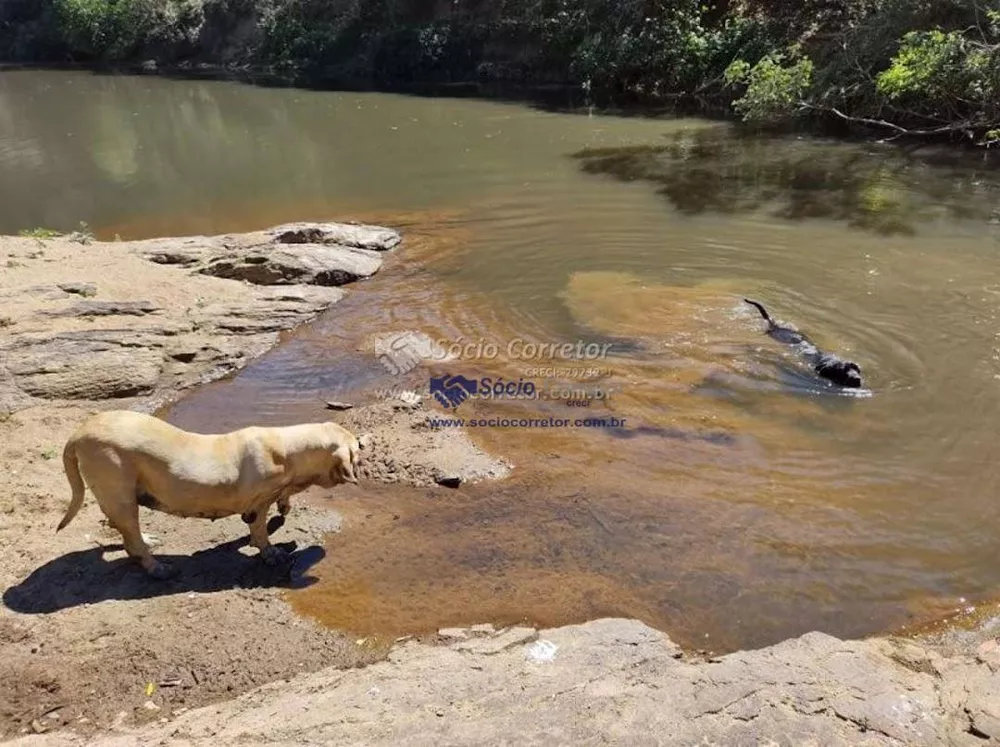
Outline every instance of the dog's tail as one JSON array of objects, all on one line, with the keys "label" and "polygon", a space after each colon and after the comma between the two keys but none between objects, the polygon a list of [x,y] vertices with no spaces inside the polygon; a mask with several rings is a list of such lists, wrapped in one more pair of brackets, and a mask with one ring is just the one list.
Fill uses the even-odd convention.
[{"label": "dog's tail", "polygon": [[78,458],[76,452],[76,443],[71,439],[66,445],[63,452],[63,461],[64,469],[72,490],[72,498],[66,513],[56,529],[57,532],[65,528],[74,518],[82,506],[85,494],[85,484],[79,469]]},{"label": "dog's tail", "polygon": [[745,302],[757,308],[763,318],[770,324],[774,324],[772,319],[762,304],[752,300],[744,298]]}]

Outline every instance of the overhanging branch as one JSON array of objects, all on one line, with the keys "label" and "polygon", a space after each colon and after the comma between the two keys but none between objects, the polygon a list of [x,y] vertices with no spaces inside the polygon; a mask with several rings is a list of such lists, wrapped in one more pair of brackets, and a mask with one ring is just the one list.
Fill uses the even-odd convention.
[{"label": "overhanging branch", "polygon": [[991,125],[974,125],[970,122],[965,121],[932,128],[918,129],[907,128],[886,120],[852,116],[846,114],[834,107],[820,106],[804,101],[800,102],[800,108],[831,114],[847,122],[892,130],[897,133],[897,137],[908,136],[924,137],[958,132],[962,132],[972,138],[979,129],[990,129]]}]

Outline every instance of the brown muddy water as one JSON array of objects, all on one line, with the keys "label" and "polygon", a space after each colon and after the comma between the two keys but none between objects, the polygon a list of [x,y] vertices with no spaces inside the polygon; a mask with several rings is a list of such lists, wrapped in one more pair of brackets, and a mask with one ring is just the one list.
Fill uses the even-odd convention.
[{"label": "brown muddy water", "polygon": [[[1000,587],[997,429],[1000,412],[1000,181],[990,162],[953,153],[903,154],[889,146],[741,136],[720,124],[556,113],[503,103],[253,88],[237,84],[14,71],[0,76],[0,231],[34,227],[72,229],[85,220],[104,238],[248,230],[288,220],[334,218],[384,221],[402,229],[406,242],[381,273],[309,327],[232,379],[205,387],[168,409],[171,422],[204,431],[325,418],[322,399],[373,400],[378,388],[426,387],[431,372],[613,388],[610,398],[581,409],[556,401],[465,402],[454,417],[621,417],[624,428],[473,428],[472,438],[515,464],[514,477],[499,484],[428,490],[367,486],[365,499],[341,503],[346,523],[314,571],[320,582],[290,595],[301,611],[363,635],[391,636],[480,621],[562,624],[604,615],[638,616],[690,646],[719,650],[762,645],[815,628],[846,637],[884,630],[961,603],[995,595]],[[394,377],[371,352],[371,334],[409,330],[461,342],[614,342],[610,357],[600,362],[554,361],[560,368],[599,369],[591,381],[529,370],[540,363],[503,355],[431,364]],[[760,320],[740,300],[754,296],[823,345],[860,363],[867,389],[851,397],[817,384],[789,352],[763,335]]]}]

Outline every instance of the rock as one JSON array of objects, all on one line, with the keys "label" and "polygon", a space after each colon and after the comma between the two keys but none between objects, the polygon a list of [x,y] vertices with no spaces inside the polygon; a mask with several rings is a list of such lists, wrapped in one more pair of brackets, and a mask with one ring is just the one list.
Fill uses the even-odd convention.
[{"label": "rock", "polygon": [[436,483],[441,486],[454,489],[460,487],[462,483],[462,478],[459,476],[442,476],[444,475],[435,477]]},{"label": "rock", "polygon": [[1000,668],[1000,641],[993,639],[982,642],[977,648],[976,653],[977,660],[990,666],[995,671]]},{"label": "rock", "polygon": [[[32,296],[39,300],[45,300],[60,301],[65,300],[65,291],[60,290],[59,286],[39,285],[34,286],[22,287],[13,290],[13,295],[20,296]],[[3,293],[4,296],[12,295],[10,291]]]},{"label": "rock", "polygon": [[150,240],[133,243],[133,251],[153,262],[184,266],[202,274],[243,281],[263,286],[296,284],[325,286],[338,286],[371,276],[379,270],[382,262],[380,254],[395,247],[402,239],[396,231],[384,227],[331,223],[296,223],[277,227],[265,232],[229,236]]},{"label": "rock", "polygon": [[192,266],[205,261],[212,256],[216,256],[226,251],[226,247],[218,237],[200,237],[169,238],[151,239],[133,243],[133,251],[148,260],[160,264],[187,266]]},{"label": "rock", "polygon": [[6,368],[18,388],[29,395],[46,399],[78,399],[97,400],[127,397],[150,393],[156,388],[164,363],[163,351],[155,348],[133,347],[125,344],[94,339],[74,339],[68,336],[59,335],[49,339],[33,340],[18,340],[0,351],[0,369]]},{"label": "rock", "polygon": [[902,641],[887,650],[889,656],[913,671],[936,675],[940,675],[940,656],[934,652],[906,641]]},{"label": "rock", "polygon": [[480,655],[494,655],[516,645],[533,642],[538,636],[536,629],[523,627],[514,627],[489,638],[478,638],[457,644],[454,649]]},{"label": "rock", "polygon": [[438,638],[449,640],[466,640],[468,637],[468,633],[465,629],[459,628],[443,628],[437,631]]},{"label": "rock", "polygon": [[181,347],[166,352],[167,356],[171,359],[185,364],[193,362],[198,356],[199,350],[189,347]]},{"label": "rock", "polygon": [[414,391],[403,391],[398,394],[394,403],[394,407],[399,408],[406,408],[411,409],[419,406],[421,399],[420,395]]},{"label": "rock", "polygon": [[255,334],[287,330],[312,320],[342,296],[330,296],[325,302],[314,302],[259,299],[243,305],[227,304],[210,304],[198,309],[194,316],[197,324],[200,328],[222,333]]},{"label": "rock", "polygon": [[311,244],[300,244],[291,249],[279,250],[255,251],[239,256],[228,255],[211,261],[198,271],[203,274],[224,278],[241,280],[260,285],[271,285],[297,283],[327,286],[339,286],[373,275],[380,269],[382,262],[377,253],[359,249]]},{"label": "rock", "polygon": [[91,317],[117,315],[142,316],[161,311],[161,308],[148,301],[84,301],[65,309],[58,311],[47,311],[45,315],[64,317],[68,316],[85,317]]},{"label": "rock", "polygon": [[91,297],[96,295],[97,291],[97,286],[93,283],[71,282],[69,283],[62,283],[57,286],[66,293],[78,295],[85,297]]},{"label": "rock", "polygon": [[666,635],[634,620],[604,619],[542,631],[539,641],[531,628],[513,628],[490,638],[459,639],[448,647],[409,642],[392,650],[389,659],[355,670],[328,669],[265,687],[235,700],[192,710],[167,725],[150,724],[126,735],[87,737],[59,733],[59,742],[28,736],[15,745],[134,745],[183,742],[194,747],[282,741],[294,732],[296,742],[359,744],[386,747],[395,743],[477,745],[499,733],[510,744],[774,744],[895,747],[899,745],[975,745],[996,738],[999,684],[986,666],[966,660],[965,668],[947,683],[956,701],[945,700],[940,678],[902,666],[888,652],[881,640],[844,641],[816,632],[766,648],[720,656],[715,664],[675,659],[678,649]]},{"label": "rock", "polygon": [[966,704],[966,709],[970,723],[969,732],[981,739],[987,738],[993,740],[1000,739],[1000,704],[995,694],[992,698],[977,694]]},{"label": "rock", "polygon": [[470,632],[477,635],[493,635],[496,631],[494,625],[487,623],[473,625],[469,628]]},{"label": "rock", "polygon": [[315,307],[321,310],[341,300],[344,296],[344,292],[341,288],[322,286],[280,286],[263,288],[257,290],[257,298],[262,301],[279,302],[294,304],[298,303]]},{"label": "rock", "polygon": [[350,403],[335,401],[327,401],[325,405],[327,409],[336,410],[346,410],[351,409],[355,406]]},{"label": "rock", "polygon": [[526,648],[525,653],[526,658],[537,663],[547,663],[554,660],[558,651],[559,646],[550,641],[544,640],[538,640]]},{"label": "rock", "polygon": [[386,227],[341,223],[289,223],[274,228],[269,231],[275,242],[285,244],[333,244],[376,251],[387,251],[397,246],[401,240],[400,234],[394,230]]}]

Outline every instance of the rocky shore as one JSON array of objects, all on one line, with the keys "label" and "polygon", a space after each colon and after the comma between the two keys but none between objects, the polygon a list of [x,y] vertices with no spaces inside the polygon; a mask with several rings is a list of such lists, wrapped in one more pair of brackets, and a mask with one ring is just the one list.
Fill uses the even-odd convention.
[{"label": "rocky shore", "polygon": [[978,646],[977,653],[944,656],[930,647],[894,640],[845,641],[815,632],[768,648],[707,660],[691,660],[664,634],[634,620],[600,619],[586,624],[539,631],[527,627],[495,631],[488,625],[440,631],[436,643],[402,642],[385,660],[356,671],[326,670],[270,685],[226,703],[185,713],[171,722],[89,740],[69,734],[25,738],[12,743],[26,747],[68,747],[86,744],[126,747],[145,745],[343,744],[388,745],[492,744],[785,745],[979,745],[996,741],[1000,732],[1000,652],[994,640]]},{"label": "rocky shore", "polygon": [[[403,239],[384,226],[293,224],[251,234],[103,243],[81,238],[0,237],[0,585],[0,736],[20,745],[259,744],[598,744],[976,745],[1000,741],[1000,616],[988,609],[970,629],[948,628],[934,635],[845,641],[816,632],[764,649],[708,658],[682,651],[664,634],[637,621],[608,619],[548,630],[480,626],[376,644],[298,619],[281,597],[287,581],[271,576],[246,547],[245,527],[239,520],[181,521],[143,511],[143,530],[162,538],[159,548],[182,573],[176,582],[153,582],[133,570],[91,500],[66,531],[53,534],[69,496],[58,455],[66,438],[86,414],[106,408],[154,409],[183,390],[236,370],[277,343],[280,333],[316,318],[390,260]],[[417,402],[381,402],[327,415],[370,437],[368,481],[432,486],[442,478],[487,479],[506,475],[506,463],[482,452],[458,430],[434,434],[426,428],[426,410]],[[332,496],[313,490],[297,501],[276,542],[295,540],[303,558],[322,554],[322,539],[341,525],[334,500],[361,498],[365,486],[341,486]],[[290,584],[306,580],[306,560]]]},{"label": "rocky shore", "polygon": [[11,412],[52,400],[103,401],[134,397],[165,399],[186,388],[233,372],[276,343],[279,333],[309,321],[343,297],[342,285],[373,276],[383,264],[383,255],[400,244],[401,236],[391,229],[339,224],[293,224],[262,232],[241,235],[104,243],[70,239],[4,238],[1,251],[0,305],[4,337],[0,345],[0,412]]},{"label": "rocky shore", "polygon": [[[376,660],[386,652],[296,617],[281,597],[287,581],[267,574],[246,547],[246,528],[236,517],[215,522],[179,521],[141,509],[143,530],[160,539],[155,550],[180,565],[182,579],[157,586],[135,573],[92,499],[69,529],[53,532],[69,500],[60,457],[66,438],[87,415],[106,408],[153,411],[191,387],[233,373],[275,345],[280,335],[326,312],[349,293],[351,284],[373,277],[402,242],[398,231],[378,226],[324,223],[285,225],[256,233],[100,243],[87,237],[0,237],[0,576],[3,603],[0,607],[0,738],[70,725],[86,734],[112,726],[165,718],[178,711],[238,694],[268,682],[326,666],[348,667]],[[339,413],[318,408],[316,418],[338,420],[370,440],[363,476],[369,481],[430,486],[447,478],[476,479],[506,475],[506,464],[485,454],[460,432],[428,434],[424,403],[383,401]],[[344,486],[332,495],[317,489],[303,493],[274,542],[295,542],[305,561],[323,556],[322,539],[341,525],[335,499],[355,500],[365,495],[365,487]],[[145,693],[146,684],[168,682],[152,700]]]}]

